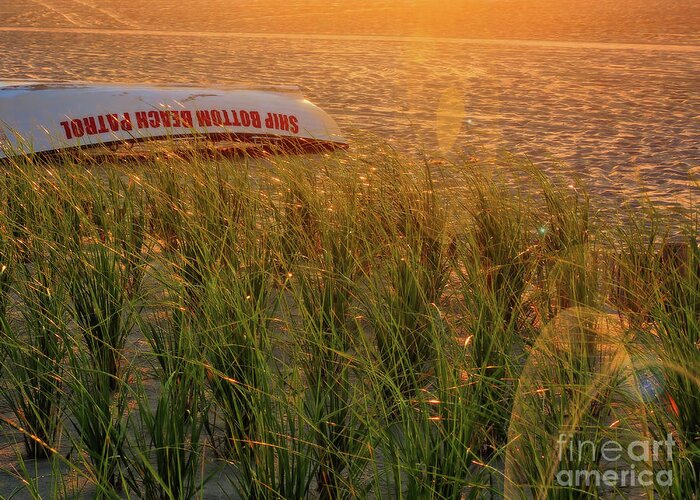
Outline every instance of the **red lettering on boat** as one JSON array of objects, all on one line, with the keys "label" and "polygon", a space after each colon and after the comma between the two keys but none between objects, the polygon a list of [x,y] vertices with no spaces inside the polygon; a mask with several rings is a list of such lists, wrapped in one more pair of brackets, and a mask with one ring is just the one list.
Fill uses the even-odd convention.
[{"label": "red lettering on boat", "polygon": [[148,128],[149,126],[146,112],[142,111],[140,111],[135,113],[137,124],[138,129]]},{"label": "red lettering on boat", "polygon": [[83,118],[83,120],[85,131],[88,135],[93,135],[97,134],[97,128],[96,121],[94,117],[85,117],[87,118]]},{"label": "red lettering on boat", "polygon": [[199,126],[211,127],[212,123],[211,115],[209,111],[201,110],[197,110],[196,113],[197,121]]}]

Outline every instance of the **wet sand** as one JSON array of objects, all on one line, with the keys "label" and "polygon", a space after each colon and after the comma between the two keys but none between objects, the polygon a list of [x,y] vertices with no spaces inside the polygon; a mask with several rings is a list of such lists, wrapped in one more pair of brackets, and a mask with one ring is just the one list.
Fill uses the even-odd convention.
[{"label": "wet sand", "polygon": [[426,2],[416,1],[413,13],[395,1],[327,2],[296,0],[281,10],[268,1],[238,3],[215,0],[194,2],[185,7],[158,0],[145,12],[136,1],[57,0],[19,0],[0,7],[0,79],[33,79],[179,83],[208,85],[249,84],[298,84],[309,98],[334,115],[344,129],[372,132],[400,146],[437,151],[453,156],[513,151],[568,177],[581,177],[598,197],[614,204],[636,202],[644,195],[668,207],[688,206],[698,194],[687,174],[700,164],[700,6],[695,1],[679,0],[671,6],[663,0],[591,0],[586,9],[573,10],[570,0],[447,1],[438,9]]},{"label": "wet sand", "polygon": [[13,0],[0,3],[0,23],[4,26],[24,26],[147,29],[166,31],[252,32],[263,33],[382,35],[495,39],[518,39],[680,44],[696,44],[700,42],[700,4],[695,0],[581,0],[411,0],[289,0],[282,4],[277,0],[193,0],[186,2],[174,2],[170,0],[152,0],[146,3],[135,0]]}]

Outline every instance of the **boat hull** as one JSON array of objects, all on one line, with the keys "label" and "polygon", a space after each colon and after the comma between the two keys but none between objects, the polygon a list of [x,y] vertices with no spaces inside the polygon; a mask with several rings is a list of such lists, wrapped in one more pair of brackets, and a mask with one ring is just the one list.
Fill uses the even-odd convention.
[{"label": "boat hull", "polygon": [[176,87],[155,87],[123,85],[59,84],[0,84],[0,158],[15,155],[54,152],[66,149],[135,142],[155,139],[205,136],[214,140],[229,140],[251,142],[290,152],[343,148],[347,144],[334,120],[326,113],[293,89],[223,89]]}]

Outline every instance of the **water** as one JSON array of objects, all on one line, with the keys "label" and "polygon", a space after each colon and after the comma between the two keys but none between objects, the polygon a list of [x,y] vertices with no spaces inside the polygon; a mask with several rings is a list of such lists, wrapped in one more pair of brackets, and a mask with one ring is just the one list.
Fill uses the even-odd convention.
[{"label": "water", "polygon": [[184,7],[160,0],[144,11],[136,1],[58,0],[2,0],[0,7],[0,79],[43,79],[215,84],[298,84],[309,98],[331,113],[345,130],[369,131],[405,147],[419,147],[453,156],[468,154],[488,155],[500,150],[514,151],[566,176],[581,176],[596,196],[611,203],[626,203],[646,196],[668,207],[690,206],[698,194],[688,176],[700,165],[700,8],[695,0],[590,0],[583,5],[569,0],[456,0],[441,2],[385,0],[350,2],[290,1],[282,4],[271,0],[216,0],[193,2]]}]

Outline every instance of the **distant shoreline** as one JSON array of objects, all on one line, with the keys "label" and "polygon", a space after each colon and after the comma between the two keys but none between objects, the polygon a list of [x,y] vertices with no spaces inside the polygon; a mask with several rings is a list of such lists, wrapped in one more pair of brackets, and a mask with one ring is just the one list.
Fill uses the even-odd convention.
[{"label": "distant shoreline", "polygon": [[700,45],[692,44],[636,43],[617,42],[522,39],[504,39],[470,38],[416,36],[339,34],[277,33],[227,32],[202,31],[121,29],[21,26],[0,26],[0,32],[23,32],[85,34],[105,35],[170,37],[175,36],[201,38],[238,38],[326,40],[349,41],[430,42],[472,45],[507,46],[519,46],[549,48],[656,51],[700,53]]}]

